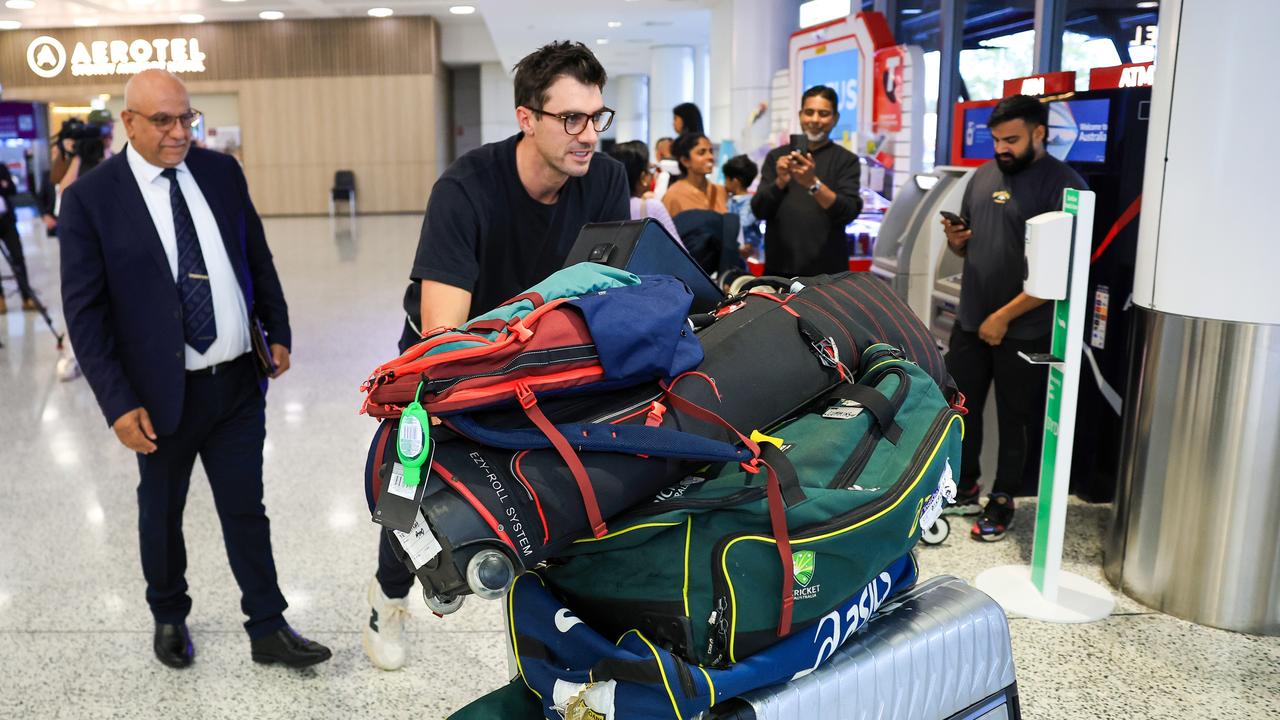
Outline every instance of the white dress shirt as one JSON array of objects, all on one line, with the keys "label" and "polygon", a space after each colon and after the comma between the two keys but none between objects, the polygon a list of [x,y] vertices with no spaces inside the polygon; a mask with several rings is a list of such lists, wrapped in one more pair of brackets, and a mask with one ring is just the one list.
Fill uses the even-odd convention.
[{"label": "white dress shirt", "polygon": [[[185,369],[198,370],[235,359],[251,350],[247,308],[244,297],[227,253],[215,218],[201,190],[184,162],[176,166],[178,183],[185,200],[199,240],[211,288],[217,337],[204,354],[199,353],[189,345],[185,345]],[[129,145],[126,150],[127,158],[158,234],[176,284],[178,259],[177,242],[168,180],[161,176],[163,168],[151,164]]]}]

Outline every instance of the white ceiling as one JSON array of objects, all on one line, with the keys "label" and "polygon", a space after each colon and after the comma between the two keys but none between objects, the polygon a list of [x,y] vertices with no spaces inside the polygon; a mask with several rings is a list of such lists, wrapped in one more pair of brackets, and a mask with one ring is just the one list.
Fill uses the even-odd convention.
[{"label": "white ceiling", "polygon": [[[390,7],[399,15],[432,15],[442,21],[442,32],[473,33],[480,22],[487,27],[495,50],[466,54],[467,61],[498,60],[507,68],[536,47],[556,39],[577,39],[592,47],[611,74],[644,73],[649,69],[649,49],[656,45],[707,45],[710,28],[710,9],[716,0],[245,0],[237,3],[224,0],[34,0],[37,7],[27,10],[8,9],[0,0],[0,20],[17,20],[26,28],[67,28],[84,21],[95,21],[101,26],[175,23],[182,14],[195,13],[205,16],[206,22],[258,20],[259,11],[280,10],[289,19],[364,16],[370,7]],[[449,6],[465,3],[476,5],[477,13],[470,16],[450,15]],[[623,23],[620,28],[608,28],[610,21]],[[597,44],[597,39],[608,39],[608,44]]]}]

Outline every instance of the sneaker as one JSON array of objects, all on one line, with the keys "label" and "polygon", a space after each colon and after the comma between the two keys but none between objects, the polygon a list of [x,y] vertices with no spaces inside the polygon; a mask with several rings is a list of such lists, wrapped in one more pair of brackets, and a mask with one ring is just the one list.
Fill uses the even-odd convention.
[{"label": "sneaker", "polygon": [[942,514],[947,515],[957,515],[964,516],[975,515],[981,512],[982,508],[980,503],[981,491],[979,484],[975,481],[968,488],[958,488],[956,498],[943,509]]},{"label": "sneaker", "polygon": [[984,509],[971,530],[972,539],[993,542],[1003,540],[1007,532],[1012,528],[1014,516],[1014,501],[1012,497],[1003,493],[992,493],[988,498]]},{"label": "sneaker", "polygon": [[406,650],[403,632],[404,621],[409,615],[406,598],[388,598],[383,592],[375,576],[369,586],[367,596],[371,610],[369,619],[363,630],[362,643],[366,654],[375,666],[384,670],[397,670],[404,665],[406,658]]}]

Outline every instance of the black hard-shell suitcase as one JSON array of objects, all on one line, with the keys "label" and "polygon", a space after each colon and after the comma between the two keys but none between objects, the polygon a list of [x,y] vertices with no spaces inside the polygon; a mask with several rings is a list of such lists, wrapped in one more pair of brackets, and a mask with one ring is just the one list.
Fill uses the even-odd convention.
[{"label": "black hard-shell suitcase", "polygon": [[584,226],[566,257],[565,268],[580,262],[593,262],[626,270],[636,274],[656,274],[671,275],[683,281],[694,294],[692,311],[698,313],[711,311],[724,297],[723,293],[683,246],[668,234],[661,224],[651,218],[642,220],[595,223]]}]

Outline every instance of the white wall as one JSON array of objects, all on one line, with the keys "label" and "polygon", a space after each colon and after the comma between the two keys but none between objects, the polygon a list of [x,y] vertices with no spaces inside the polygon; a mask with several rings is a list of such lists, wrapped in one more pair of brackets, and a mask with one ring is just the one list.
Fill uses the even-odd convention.
[{"label": "white wall", "polygon": [[518,128],[515,118],[514,84],[512,78],[499,62],[490,62],[480,65],[480,85],[481,143],[488,143],[500,141],[516,133]]}]

